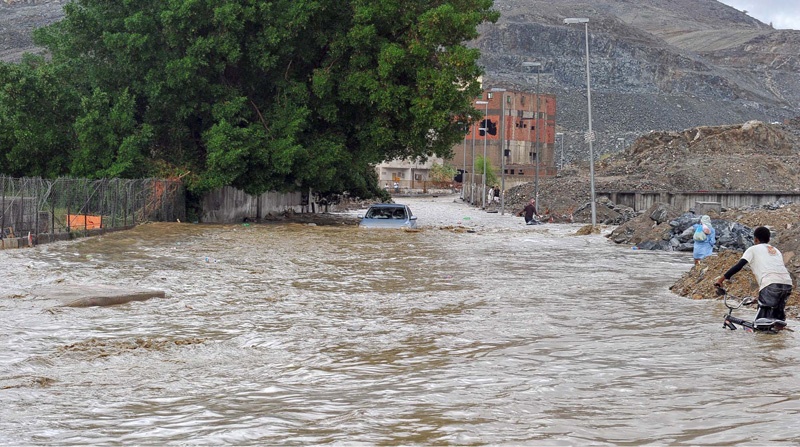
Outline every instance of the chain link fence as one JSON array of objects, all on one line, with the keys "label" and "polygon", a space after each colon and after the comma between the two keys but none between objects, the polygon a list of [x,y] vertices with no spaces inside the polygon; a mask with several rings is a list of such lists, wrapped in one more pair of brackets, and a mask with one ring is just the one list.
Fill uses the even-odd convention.
[{"label": "chain link fence", "polygon": [[38,178],[15,178],[0,176],[0,239],[32,236],[38,239],[40,235],[56,235],[60,233],[88,232],[94,230],[127,228],[148,221],[168,221],[185,220],[186,211],[183,186],[180,181],[149,179],[123,179],[95,180],[64,178],[49,180]]}]

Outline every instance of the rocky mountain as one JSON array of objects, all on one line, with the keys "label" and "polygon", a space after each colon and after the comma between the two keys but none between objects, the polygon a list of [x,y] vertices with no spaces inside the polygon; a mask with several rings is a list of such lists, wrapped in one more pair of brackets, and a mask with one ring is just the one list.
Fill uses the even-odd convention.
[{"label": "rocky mountain", "polygon": [[[597,134],[596,156],[621,150],[649,131],[674,131],[700,126],[738,124],[753,120],[768,122],[783,121],[800,115],[800,31],[778,30],[715,0],[495,0],[495,7],[502,14],[498,23],[481,26],[481,37],[471,44],[481,49],[487,87],[503,87],[536,91],[537,73],[521,65],[526,61],[538,61],[543,64],[539,76],[540,92],[557,94],[559,131],[565,132],[564,148],[567,160],[583,159],[588,155],[582,134],[587,130],[584,25],[564,25],[563,18],[570,17],[589,17],[589,43],[593,114],[593,128]],[[63,18],[62,1],[32,0],[4,0],[0,5],[0,60],[17,61],[24,51],[37,51],[30,38],[32,29]]]},{"label": "rocky mountain", "polygon": [[582,158],[586,150],[582,134],[587,130],[584,25],[564,25],[563,19],[569,17],[588,18],[593,127],[597,134],[596,155],[621,150],[639,136],[652,130],[680,130],[693,127],[743,123],[750,120],[770,122],[784,121],[800,114],[800,31],[778,30],[716,0],[561,0],[557,2],[534,0],[496,0],[495,5],[502,15],[497,24],[483,26],[481,36],[474,44],[482,50],[482,62],[487,70],[487,85],[535,90],[537,75],[521,65],[523,61],[538,61],[544,63],[539,76],[541,91],[558,95],[558,129],[566,133],[565,148],[569,158]]},{"label": "rocky mountain", "polygon": [[25,52],[40,53],[42,50],[34,46],[32,39],[32,33],[34,29],[53,23],[63,18],[63,4],[67,1],[35,0],[1,0],[0,5],[0,61],[13,62],[19,61]]}]

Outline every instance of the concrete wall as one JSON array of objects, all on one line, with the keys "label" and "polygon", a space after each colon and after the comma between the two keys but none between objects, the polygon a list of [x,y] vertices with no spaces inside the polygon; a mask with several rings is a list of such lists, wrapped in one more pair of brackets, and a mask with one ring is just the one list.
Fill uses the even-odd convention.
[{"label": "concrete wall", "polygon": [[686,211],[695,207],[698,202],[715,202],[726,208],[737,208],[751,206],[759,206],[775,202],[780,199],[800,203],[800,191],[770,191],[762,192],[740,191],[687,191],[677,192],[655,191],[644,192],[624,191],[596,191],[596,197],[607,197],[616,204],[632,207],[636,211],[644,211],[657,202],[667,203],[679,209]]},{"label": "concrete wall", "polygon": [[55,233],[45,232],[32,236],[31,240],[26,236],[22,237],[6,238],[0,239],[0,250],[9,249],[26,248],[41,244],[62,241],[72,240],[77,238],[86,237],[97,236],[112,232],[128,230],[134,226],[126,226],[106,229],[106,228]]},{"label": "concrete wall", "polygon": [[[232,223],[241,222],[246,219],[253,220],[258,220],[288,212],[300,213],[309,211],[309,207],[304,205],[302,192],[283,193],[268,192],[258,196],[253,196],[232,187],[224,187],[209,193],[204,196],[202,203],[203,212],[200,220],[205,223]],[[320,210],[315,205],[314,210]]]}]

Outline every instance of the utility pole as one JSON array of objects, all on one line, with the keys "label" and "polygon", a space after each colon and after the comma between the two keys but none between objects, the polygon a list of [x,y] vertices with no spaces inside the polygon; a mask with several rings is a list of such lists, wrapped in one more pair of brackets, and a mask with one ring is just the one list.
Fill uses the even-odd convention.
[{"label": "utility pole", "polygon": [[592,228],[596,227],[596,213],[594,164],[593,143],[595,139],[595,135],[592,129],[592,113],[591,98],[590,63],[588,26],[589,18],[567,18],[563,20],[565,24],[584,24],[585,30],[586,75],[587,101],[588,123],[588,130],[584,138],[588,144],[589,148],[590,178],[590,193],[592,220]]},{"label": "utility pole", "polygon": [[539,197],[539,183],[540,161],[540,125],[539,121],[540,117],[539,110],[540,112],[540,93],[539,89],[540,83],[540,69],[542,65],[540,62],[523,62],[522,67],[536,67],[537,71],[536,98],[536,109],[534,112],[534,119],[533,121],[536,128],[535,137],[535,167],[534,190],[534,196],[538,209]]},{"label": "utility pole", "polygon": [[505,181],[505,155],[506,133],[506,121],[505,114],[506,94],[505,96],[506,89],[502,88],[492,88],[491,92],[502,92],[501,98],[502,102],[501,111],[501,125],[500,146],[501,168],[501,215],[504,215],[504,203]]},{"label": "utility pole", "polygon": [[483,179],[482,184],[483,186],[481,194],[482,194],[482,199],[483,209],[486,205],[485,199],[486,201],[486,147],[489,127],[488,122],[488,101],[476,101],[476,104],[485,106],[485,111],[483,123],[484,127],[482,129],[484,132],[483,138],[484,138],[483,170]]}]

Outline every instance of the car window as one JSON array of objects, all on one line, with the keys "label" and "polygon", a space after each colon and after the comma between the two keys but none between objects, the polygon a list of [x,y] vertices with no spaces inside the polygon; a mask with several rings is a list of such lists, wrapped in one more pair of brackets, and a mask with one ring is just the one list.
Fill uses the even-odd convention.
[{"label": "car window", "polygon": [[370,208],[367,213],[365,217],[373,219],[386,219],[390,217],[389,212],[390,210],[382,208],[376,207],[374,208]]},{"label": "car window", "polygon": [[381,207],[370,207],[367,211],[364,217],[367,219],[387,219],[408,220],[412,215],[411,210],[405,207],[389,207],[383,206]]}]

